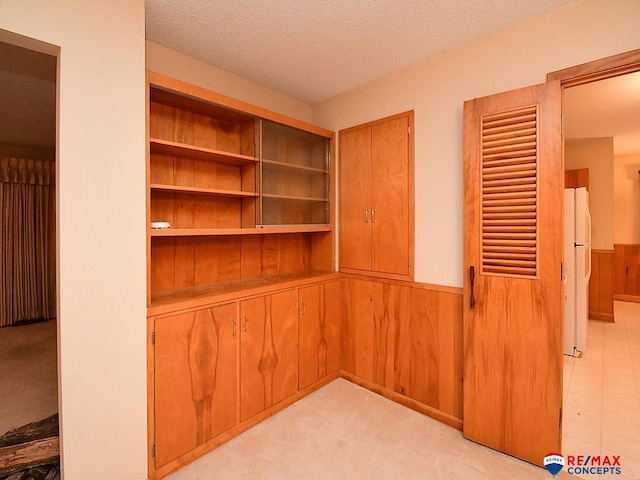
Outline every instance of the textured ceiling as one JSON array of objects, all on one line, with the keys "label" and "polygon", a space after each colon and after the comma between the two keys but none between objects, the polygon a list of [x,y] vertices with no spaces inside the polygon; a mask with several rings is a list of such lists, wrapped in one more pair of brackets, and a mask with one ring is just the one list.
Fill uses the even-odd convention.
[{"label": "textured ceiling", "polygon": [[640,72],[638,72],[566,89],[564,93],[563,106],[563,119],[566,138],[614,137],[614,151],[616,155],[640,152]]},{"label": "textured ceiling", "polygon": [[574,0],[304,0],[146,0],[146,17],[147,39],[309,103],[318,102],[481,36],[570,3]]}]

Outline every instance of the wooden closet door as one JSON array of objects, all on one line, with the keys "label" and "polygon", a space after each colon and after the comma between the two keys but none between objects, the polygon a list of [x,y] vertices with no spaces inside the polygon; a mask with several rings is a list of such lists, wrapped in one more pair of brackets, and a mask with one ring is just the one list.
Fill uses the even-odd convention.
[{"label": "wooden closet door", "polygon": [[364,270],[371,270],[371,126],[341,133],[340,138],[340,267]]},{"label": "wooden closet door", "polygon": [[371,126],[371,183],[372,267],[372,271],[403,275],[409,274],[409,157],[409,119],[405,116]]},{"label": "wooden closet door", "polygon": [[563,286],[561,282],[563,171],[560,116],[561,96],[559,81],[467,101],[464,106],[464,263],[465,267],[463,329],[464,355],[464,437],[541,466],[544,458],[549,452],[560,452],[561,430],[562,377]]}]

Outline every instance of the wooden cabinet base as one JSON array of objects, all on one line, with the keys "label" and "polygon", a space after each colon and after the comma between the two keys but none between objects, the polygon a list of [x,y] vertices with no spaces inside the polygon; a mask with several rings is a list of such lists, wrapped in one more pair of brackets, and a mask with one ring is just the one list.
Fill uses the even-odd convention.
[{"label": "wooden cabinet base", "polygon": [[340,371],[340,376],[345,379],[366,389],[404,406],[427,416],[461,431],[463,423],[461,419],[419,402],[389,389],[380,386],[370,381],[344,371]]},{"label": "wooden cabinet base", "polygon": [[640,303],[640,296],[635,295],[619,294],[614,294],[614,300],[621,301],[637,303]]},{"label": "wooden cabinet base", "polygon": [[[614,323],[614,315],[612,314],[599,312],[595,312],[589,311],[588,315],[589,319],[598,320],[600,321]],[[640,302],[640,298],[636,301]]]},{"label": "wooden cabinet base", "polygon": [[157,480],[162,478],[211,451],[261,422],[286,408],[301,399],[340,377],[340,373],[336,371],[315,383],[252,417],[226,432],[218,436],[160,467],[154,470],[150,469],[149,476],[150,480]]}]

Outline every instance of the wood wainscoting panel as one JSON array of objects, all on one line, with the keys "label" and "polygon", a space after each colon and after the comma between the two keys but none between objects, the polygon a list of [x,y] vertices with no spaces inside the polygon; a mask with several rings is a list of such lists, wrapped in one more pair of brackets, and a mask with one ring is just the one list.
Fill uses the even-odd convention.
[{"label": "wood wainscoting panel", "polygon": [[613,322],[614,318],[613,300],[614,300],[614,250],[592,250],[592,272],[589,287],[589,318],[599,320]]},{"label": "wood wainscoting panel", "polygon": [[395,355],[395,379],[394,390],[417,401],[460,419],[462,414],[462,295],[423,288],[410,288],[407,305],[408,311],[402,310],[396,320]]},{"label": "wood wainscoting panel", "polygon": [[[342,301],[343,308],[341,336],[341,369],[344,377],[367,388],[371,385],[376,385],[375,391],[396,401],[401,397],[423,407],[415,409],[440,420],[445,417],[459,419],[455,426],[460,427],[462,418],[462,293],[448,288],[418,283],[347,276],[343,278]],[[437,411],[445,415],[433,415]]]},{"label": "wood wainscoting panel", "polygon": [[640,245],[636,244],[614,244],[614,300],[633,302],[640,303]]}]

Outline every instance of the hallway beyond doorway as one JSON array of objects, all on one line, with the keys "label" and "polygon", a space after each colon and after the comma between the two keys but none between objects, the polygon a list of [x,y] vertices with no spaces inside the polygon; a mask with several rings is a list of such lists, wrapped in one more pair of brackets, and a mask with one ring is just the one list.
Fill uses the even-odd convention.
[{"label": "hallway beyond doorway", "polygon": [[[640,304],[616,301],[614,306],[616,323],[611,323],[589,320],[586,350],[580,358],[564,357],[564,376],[563,455],[614,455],[620,455],[622,474],[615,478],[640,479]],[[584,475],[587,479],[601,478],[596,475]]]}]

